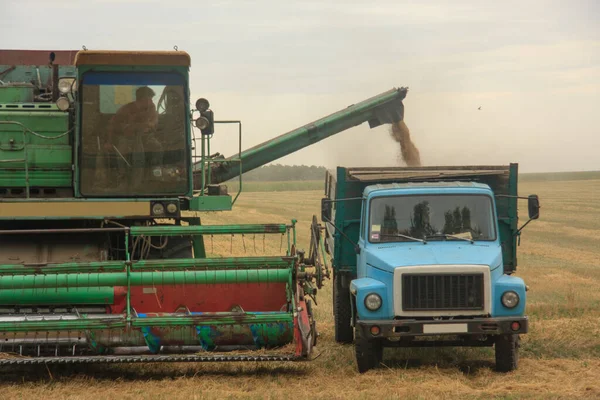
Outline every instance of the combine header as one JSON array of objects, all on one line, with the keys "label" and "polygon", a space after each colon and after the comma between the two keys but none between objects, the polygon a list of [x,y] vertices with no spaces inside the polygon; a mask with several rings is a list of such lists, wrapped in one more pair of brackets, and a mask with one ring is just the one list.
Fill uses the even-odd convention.
[{"label": "combine header", "polygon": [[[184,52],[154,52],[82,51],[78,52],[0,51],[0,364],[185,361],[308,360],[317,337],[310,299],[330,273],[320,259],[324,243],[314,239],[307,255],[296,249],[295,222],[246,225],[202,225],[198,212],[230,210],[240,193],[232,197],[221,183],[239,176],[243,173],[366,121],[372,127],[401,120],[406,89],[393,89],[245,151],[230,158],[210,155],[210,143],[215,124],[240,122],[215,120],[207,100],[199,99],[194,110],[189,103],[189,55]],[[204,239],[219,235],[283,236],[288,244],[282,254],[247,257],[206,253]],[[195,146],[194,126],[200,130],[200,146]]]}]

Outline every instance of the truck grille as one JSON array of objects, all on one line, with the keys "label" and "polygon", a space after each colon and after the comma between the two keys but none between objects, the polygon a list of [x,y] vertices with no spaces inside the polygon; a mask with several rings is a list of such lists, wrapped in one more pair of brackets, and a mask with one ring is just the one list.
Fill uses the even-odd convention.
[{"label": "truck grille", "polygon": [[402,307],[404,311],[467,310],[484,310],[484,277],[483,273],[467,274],[409,274],[402,274]]}]

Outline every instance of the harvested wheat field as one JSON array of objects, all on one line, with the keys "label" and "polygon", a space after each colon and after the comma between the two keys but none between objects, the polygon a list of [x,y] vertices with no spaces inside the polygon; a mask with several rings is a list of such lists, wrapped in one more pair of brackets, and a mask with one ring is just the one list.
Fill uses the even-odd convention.
[{"label": "harvested wheat field", "polygon": [[[530,287],[527,310],[531,320],[530,333],[523,337],[520,369],[512,374],[493,373],[493,351],[489,349],[463,349],[447,348],[416,350],[386,349],[382,367],[362,375],[357,374],[352,347],[333,343],[333,325],[331,309],[331,287],[327,286],[320,294],[317,310],[318,325],[321,335],[317,348],[318,357],[312,362],[287,364],[282,363],[122,365],[118,366],[7,368],[0,371],[0,392],[3,398],[71,398],[75,399],[136,398],[289,398],[434,398],[600,398],[600,179],[578,180],[564,181],[527,180],[521,183],[521,194],[537,193],[542,200],[541,218],[525,228],[521,240],[518,275],[524,278]],[[233,212],[212,214],[204,218],[204,223],[284,222],[297,217],[300,248],[307,245],[309,220],[319,211],[321,191],[300,191],[295,192],[258,192],[242,194]],[[262,238],[237,237],[221,242],[207,242],[207,252],[228,252],[232,247],[235,253],[262,251]],[[279,251],[280,241],[265,243],[265,251]]]}]

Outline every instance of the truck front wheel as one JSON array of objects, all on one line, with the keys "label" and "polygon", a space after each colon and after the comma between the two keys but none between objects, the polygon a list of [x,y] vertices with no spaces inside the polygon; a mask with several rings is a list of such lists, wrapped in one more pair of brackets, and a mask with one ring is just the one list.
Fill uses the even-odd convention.
[{"label": "truck front wheel", "polygon": [[362,331],[359,326],[355,330],[355,335],[356,339],[355,344],[355,350],[358,369],[359,373],[363,373],[378,366],[382,360],[383,348],[381,341],[370,339],[363,337]]},{"label": "truck front wheel", "polygon": [[509,372],[518,369],[519,353],[519,335],[515,334],[509,334],[497,336],[495,343],[496,372]]},{"label": "truck front wheel", "polygon": [[352,314],[349,289],[343,286],[341,277],[338,275],[334,277],[334,287],[333,289],[335,337],[336,342],[345,344],[352,343],[354,338],[353,335],[353,329],[351,324]]}]

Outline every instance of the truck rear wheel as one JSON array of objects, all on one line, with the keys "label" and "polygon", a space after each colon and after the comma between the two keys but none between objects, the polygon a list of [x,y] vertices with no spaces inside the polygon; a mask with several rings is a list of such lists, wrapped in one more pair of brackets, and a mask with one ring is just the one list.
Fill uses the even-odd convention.
[{"label": "truck rear wheel", "polygon": [[350,296],[349,289],[343,287],[341,277],[338,275],[334,275],[334,286],[333,290],[335,334],[335,342],[347,344],[352,343],[354,338],[351,322],[352,317]]},{"label": "truck rear wheel", "polygon": [[518,369],[519,353],[518,354],[519,346],[519,335],[513,334],[506,335],[497,336],[495,343],[496,372],[509,372]]},{"label": "truck rear wheel", "polygon": [[355,351],[358,369],[359,373],[363,373],[378,366],[382,360],[383,348],[381,341],[370,339],[363,337],[362,331],[358,326],[355,331],[356,338],[355,345]]}]

